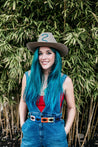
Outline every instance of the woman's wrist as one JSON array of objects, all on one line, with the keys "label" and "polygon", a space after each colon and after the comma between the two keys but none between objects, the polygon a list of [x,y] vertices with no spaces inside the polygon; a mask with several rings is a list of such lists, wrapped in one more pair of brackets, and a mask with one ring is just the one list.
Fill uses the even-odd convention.
[{"label": "woman's wrist", "polygon": [[24,123],[24,122],[23,120],[20,124],[21,128],[22,126]]},{"label": "woman's wrist", "polygon": [[67,136],[69,132],[69,131],[65,126],[65,131]]}]

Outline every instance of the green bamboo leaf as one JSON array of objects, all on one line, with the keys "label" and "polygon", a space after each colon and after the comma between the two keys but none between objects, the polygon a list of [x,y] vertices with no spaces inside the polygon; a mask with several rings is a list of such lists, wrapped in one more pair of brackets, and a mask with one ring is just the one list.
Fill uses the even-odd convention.
[{"label": "green bamboo leaf", "polygon": [[15,10],[16,6],[16,2],[14,0],[13,2],[13,10]]},{"label": "green bamboo leaf", "polygon": [[89,11],[94,17],[97,22],[98,22],[98,18],[96,14],[91,11]]},{"label": "green bamboo leaf", "polygon": [[83,11],[83,1],[81,1],[81,8]]}]

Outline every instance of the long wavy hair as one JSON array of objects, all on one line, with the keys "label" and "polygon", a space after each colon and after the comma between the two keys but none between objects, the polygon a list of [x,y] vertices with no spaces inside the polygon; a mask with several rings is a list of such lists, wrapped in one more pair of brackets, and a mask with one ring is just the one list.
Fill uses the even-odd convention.
[{"label": "long wavy hair", "polygon": [[[62,62],[59,52],[52,48],[51,49],[55,54],[55,61],[51,68],[51,72],[49,74],[47,84],[47,88],[46,88],[44,97],[45,103],[46,105],[50,105],[51,109],[53,110],[55,106],[57,100],[57,96],[61,94],[63,90],[62,90],[61,73]],[[26,87],[24,92],[24,96],[23,97],[27,100],[25,101],[37,102],[35,101],[39,98],[41,90],[42,80],[44,78],[44,74],[38,59],[39,48],[37,48],[34,54],[33,60],[32,62],[30,76],[26,82]]]}]

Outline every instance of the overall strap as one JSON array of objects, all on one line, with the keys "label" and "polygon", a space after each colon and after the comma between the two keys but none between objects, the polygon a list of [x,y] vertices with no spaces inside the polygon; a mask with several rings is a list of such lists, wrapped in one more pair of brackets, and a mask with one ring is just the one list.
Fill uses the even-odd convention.
[{"label": "overall strap", "polygon": [[[60,112],[62,112],[62,109],[64,101],[64,91],[63,93],[60,97]],[[62,86],[67,76],[66,74],[63,74],[61,78],[63,79],[61,79],[62,81]]]},{"label": "overall strap", "polygon": [[63,84],[67,76],[68,75],[64,74],[62,76],[62,84]]},{"label": "overall strap", "polygon": [[26,82],[28,78],[28,71],[25,72],[26,78]]},{"label": "overall strap", "polygon": [[26,78],[26,82],[28,79],[29,75],[29,71],[27,71],[25,72]]}]

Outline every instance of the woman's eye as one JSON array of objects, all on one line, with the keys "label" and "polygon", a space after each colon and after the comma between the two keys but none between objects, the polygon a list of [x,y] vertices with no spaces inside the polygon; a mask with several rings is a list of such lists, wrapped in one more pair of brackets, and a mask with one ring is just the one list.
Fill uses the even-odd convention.
[{"label": "woman's eye", "polygon": [[38,53],[38,55],[42,55],[42,53]]},{"label": "woman's eye", "polygon": [[46,53],[49,54],[51,54],[51,52]]},{"label": "woman's eye", "polygon": [[[50,52],[49,52],[45,53],[45,54],[49,55],[53,53]],[[38,55],[42,55],[43,53],[39,52]]]}]

